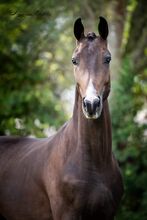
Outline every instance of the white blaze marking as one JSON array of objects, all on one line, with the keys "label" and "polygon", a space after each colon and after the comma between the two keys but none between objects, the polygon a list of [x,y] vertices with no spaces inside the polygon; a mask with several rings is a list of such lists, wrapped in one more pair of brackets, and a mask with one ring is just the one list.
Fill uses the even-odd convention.
[{"label": "white blaze marking", "polygon": [[86,97],[85,98],[90,101],[93,102],[93,100],[97,98],[96,88],[95,90],[94,86],[92,82],[92,79],[90,79],[88,86],[86,90]]},{"label": "white blaze marking", "polygon": [[[92,84],[92,79],[90,79],[90,80],[87,87],[86,92],[85,100],[90,101],[91,103],[95,102],[93,101],[99,98],[98,97],[97,95],[98,95],[95,88],[94,87],[93,82]],[[99,94],[100,101],[100,105],[98,106],[96,110],[95,115],[91,116],[90,117],[87,111],[87,109],[86,111],[84,107],[82,104],[84,114],[86,118],[91,119],[96,119],[101,115],[103,103],[102,105],[102,95]]]}]

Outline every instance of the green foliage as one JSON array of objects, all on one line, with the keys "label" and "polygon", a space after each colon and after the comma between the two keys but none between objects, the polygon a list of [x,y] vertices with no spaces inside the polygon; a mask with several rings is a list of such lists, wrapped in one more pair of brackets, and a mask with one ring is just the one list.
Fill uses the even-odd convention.
[{"label": "green foliage", "polygon": [[145,172],[147,169],[147,147],[146,149],[147,138],[145,135],[145,130],[147,127],[144,123],[140,124],[137,123],[135,118],[137,113],[142,107],[145,101],[146,97],[146,88],[140,86],[141,83],[145,84],[145,81],[141,82],[145,75],[139,76],[135,76],[133,70],[133,66],[130,57],[126,56],[123,60],[121,65],[122,67],[118,77],[118,81],[114,82],[113,89],[113,97],[111,101],[112,122],[113,130],[113,147],[117,158],[121,166],[124,180],[125,188],[125,193],[119,213],[117,219],[121,220],[130,219],[137,220],[142,219],[146,219],[147,213],[145,206],[147,203],[146,199],[147,193],[146,180],[147,182],[147,173]]},{"label": "green foliage", "polygon": [[[70,81],[71,76],[68,74],[65,81],[65,72],[71,72],[71,66],[66,69],[66,60],[70,61],[68,54],[71,54],[68,45],[71,44],[72,39],[68,29],[64,33],[62,32],[65,28],[65,23],[63,17],[63,24],[57,27],[56,20],[57,19],[49,6],[53,5],[47,1],[42,2],[40,1],[34,1],[28,5],[26,1],[13,1],[8,4],[0,3],[0,13],[2,21],[0,25],[1,32],[0,37],[0,55],[1,65],[0,70],[1,74],[0,79],[0,134],[26,135],[31,134],[31,135],[44,136],[43,131],[49,126],[58,128],[66,119],[66,115],[64,107],[64,103],[60,102],[61,95],[64,87],[67,87]],[[63,60],[62,59],[65,53],[67,58]],[[56,7],[56,11],[58,11],[58,7]],[[37,120],[39,123],[35,123]]]},{"label": "green foliage", "polygon": [[124,53],[121,63],[120,70],[117,81],[113,82],[113,94],[111,102],[112,121],[113,133],[113,148],[122,170],[125,188],[125,193],[117,217],[118,220],[124,220],[128,219],[137,220],[145,220],[147,215],[147,188],[146,184],[147,180],[147,130],[146,111],[147,105],[146,101],[147,95],[147,58],[146,47],[147,31],[146,27],[147,21],[147,10],[144,0],[138,1],[132,0],[127,4],[128,13],[125,24],[123,45]]}]

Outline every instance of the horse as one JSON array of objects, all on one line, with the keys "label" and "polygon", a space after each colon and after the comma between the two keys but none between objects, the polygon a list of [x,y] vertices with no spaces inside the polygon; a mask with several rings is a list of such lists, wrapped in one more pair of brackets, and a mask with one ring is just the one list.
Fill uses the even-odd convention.
[{"label": "horse", "polygon": [[121,172],[112,151],[111,123],[108,102],[108,97],[110,90],[110,75],[109,64],[112,56],[107,48],[108,24],[105,18],[100,17],[98,27],[99,36],[92,32],[85,35],[84,27],[80,17],[74,22],[74,33],[76,40],[76,47],[73,53],[72,59],[76,84],[75,89],[75,100],[72,118],[60,128],[57,133],[50,137],[41,139],[25,137],[0,137],[0,220],[4,219],[9,220],[113,220],[123,194],[123,182]]}]

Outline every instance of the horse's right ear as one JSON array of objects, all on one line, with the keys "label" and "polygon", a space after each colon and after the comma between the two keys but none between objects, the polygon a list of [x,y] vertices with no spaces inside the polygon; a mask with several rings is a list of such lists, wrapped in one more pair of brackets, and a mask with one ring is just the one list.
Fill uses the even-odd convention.
[{"label": "horse's right ear", "polygon": [[100,35],[102,39],[106,40],[109,32],[108,28],[108,24],[105,18],[101,16],[99,18],[100,20],[98,26],[98,30]]},{"label": "horse's right ear", "polygon": [[75,21],[74,26],[74,33],[75,37],[78,41],[84,37],[84,27],[81,21],[81,18],[79,18]]}]

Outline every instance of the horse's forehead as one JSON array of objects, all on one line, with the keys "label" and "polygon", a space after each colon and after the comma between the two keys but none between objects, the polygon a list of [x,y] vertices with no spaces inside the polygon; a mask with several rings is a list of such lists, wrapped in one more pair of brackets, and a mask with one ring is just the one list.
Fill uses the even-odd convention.
[{"label": "horse's forehead", "polygon": [[97,52],[101,53],[100,52],[105,50],[106,49],[106,45],[105,42],[104,42],[100,39],[101,38],[96,36],[94,39],[90,39],[87,37],[80,42],[77,48],[77,52],[83,54],[83,55],[94,54],[92,55],[99,53]]}]

